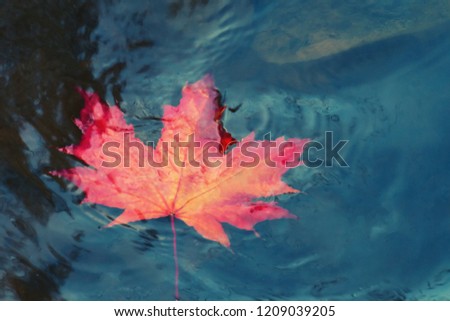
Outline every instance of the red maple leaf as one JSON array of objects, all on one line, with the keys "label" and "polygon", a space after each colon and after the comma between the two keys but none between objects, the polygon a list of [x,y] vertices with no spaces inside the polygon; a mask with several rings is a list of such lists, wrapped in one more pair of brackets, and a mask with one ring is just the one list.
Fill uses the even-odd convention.
[{"label": "red maple leaf", "polygon": [[207,76],[195,83],[184,86],[179,107],[164,106],[163,123],[161,137],[155,147],[147,145],[137,138],[132,125],[126,123],[123,112],[116,106],[109,106],[96,95],[79,90],[86,101],[80,117],[75,122],[83,134],[79,144],[62,148],[63,152],[73,155],[90,165],[51,172],[55,175],[61,176],[75,183],[85,194],[84,202],[101,204],[110,207],[125,209],[123,213],[106,226],[171,216],[173,226],[174,218],[182,220],[204,237],[229,247],[230,243],[221,223],[227,223],[243,230],[253,230],[255,224],[264,220],[296,217],[273,202],[265,202],[257,199],[281,194],[299,192],[281,180],[282,175],[290,168],[300,165],[299,157],[307,140],[278,138],[274,141],[255,141],[253,132],[238,142],[224,129],[221,119],[226,107],[222,105],[219,92],[214,86],[213,77]]}]

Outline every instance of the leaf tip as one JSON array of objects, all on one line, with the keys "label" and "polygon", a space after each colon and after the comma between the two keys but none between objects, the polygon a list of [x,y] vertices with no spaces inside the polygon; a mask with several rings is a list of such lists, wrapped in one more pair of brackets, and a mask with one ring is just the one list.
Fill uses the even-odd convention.
[{"label": "leaf tip", "polygon": [[85,90],[79,86],[76,86],[75,89],[85,101],[88,100],[91,95]]},{"label": "leaf tip", "polygon": [[231,246],[229,239],[227,238],[228,239],[219,241],[220,244],[229,249],[230,249],[230,244]]},{"label": "leaf tip", "polygon": [[111,221],[107,224],[102,227],[104,229],[110,228],[116,225],[118,225],[121,223],[116,220],[112,220],[114,221]]},{"label": "leaf tip", "polygon": [[283,218],[285,218],[290,219],[299,220],[299,217],[293,214],[289,213]]}]

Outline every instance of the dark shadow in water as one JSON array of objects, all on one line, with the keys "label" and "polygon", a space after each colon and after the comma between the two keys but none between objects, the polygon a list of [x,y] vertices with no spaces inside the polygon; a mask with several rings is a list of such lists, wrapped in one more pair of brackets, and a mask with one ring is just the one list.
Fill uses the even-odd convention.
[{"label": "dark shadow in water", "polygon": [[189,9],[189,15],[192,15],[196,8],[204,6],[208,4],[209,0],[188,0],[190,1],[182,0],[173,0],[168,6],[168,17],[171,18],[175,18],[178,14],[184,7],[188,7]]},{"label": "dark shadow in water", "polygon": [[149,251],[154,247],[154,243],[158,240],[158,231],[154,229],[147,229],[140,231],[138,235],[140,237],[139,238],[133,241],[136,250],[143,253]]},{"label": "dark shadow in water", "polygon": [[[90,41],[91,32],[97,27],[98,13],[96,5],[90,1],[7,1],[0,10],[0,95],[2,99],[0,107],[0,187],[7,195],[1,195],[15,204],[2,212],[1,220],[12,224],[1,229],[0,260],[2,271],[0,297],[5,296],[9,299],[36,300],[60,299],[58,292],[59,285],[71,272],[70,262],[49,245],[47,249],[54,257],[53,262],[42,262],[37,266],[31,263],[29,257],[47,244],[39,244],[38,227],[46,224],[53,213],[68,210],[65,205],[41,180],[49,167],[68,167],[68,159],[59,153],[56,147],[67,145],[79,139],[80,133],[72,121],[78,114],[83,104],[75,89],[76,85],[103,88],[102,84],[94,80],[90,68],[90,58],[96,51],[96,45]],[[35,146],[29,146],[21,134],[24,128],[32,128],[35,138],[42,143]]]}]

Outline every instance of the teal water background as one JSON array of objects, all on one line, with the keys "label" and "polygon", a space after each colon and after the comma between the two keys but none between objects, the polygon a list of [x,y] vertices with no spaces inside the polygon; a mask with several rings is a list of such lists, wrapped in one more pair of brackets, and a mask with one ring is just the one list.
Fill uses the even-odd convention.
[{"label": "teal water background", "polygon": [[304,193],[277,197],[278,202],[301,219],[260,222],[256,228],[262,237],[226,225],[233,251],[203,238],[181,221],[176,222],[180,271],[180,295],[182,300],[450,300],[450,91],[450,6],[447,1],[349,1],[342,5],[332,1],[173,1],[2,1],[0,17],[0,300],[174,300],[174,268],[170,219],[160,219],[102,230],[107,218],[117,216],[121,210],[80,203],[83,194],[68,182],[58,181],[46,174],[50,169],[70,167],[77,162],[56,149],[79,141],[81,134],[73,123],[84,103],[73,88],[80,86],[94,90],[112,105],[117,101],[143,141],[157,141],[163,123],[148,118],[162,115],[162,104],[178,105],[181,87],[211,72],[230,106],[242,105],[238,112],[226,114],[224,125],[238,140],[254,130],[259,139],[265,135],[310,138],[323,143],[326,131],[333,131],[335,140],[349,140],[341,152],[349,167],[296,168],[285,175],[285,181]]}]

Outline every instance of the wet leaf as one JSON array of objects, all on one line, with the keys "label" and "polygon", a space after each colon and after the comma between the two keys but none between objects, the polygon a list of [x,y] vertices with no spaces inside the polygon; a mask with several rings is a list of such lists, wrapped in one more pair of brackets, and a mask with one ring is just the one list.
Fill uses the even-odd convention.
[{"label": "wet leaf", "polygon": [[169,216],[182,220],[204,237],[227,247],[231,244],[222,224],[227,223],[240,229],[253,230],[256,223],[266,220],[296,217],[273,202],[265,202],[259,198],[299,192],[282,181],[282,176],[288,169],[300,165],[300,156],[307,140],[279,138],[272,142],[255,140],[254,132],[239,141],[225,130],[221,118],[226,109],[210,75],[195,83],[184,86],[179,107],[164,106],[162,135],[155,147],[147,145],[135,136],[134,126],[126,123],[123,112],[116,106],[108,106],[94,93],[80,91],[85,100],[85,106],[76,122],[83,134],[79,144],[62,148],[63,152],[73,155],[88,165],[52,172],[73,182],[86,193],[84,202],[100,204],[124,210],[122,214],[107,225],[109,226]]}]

